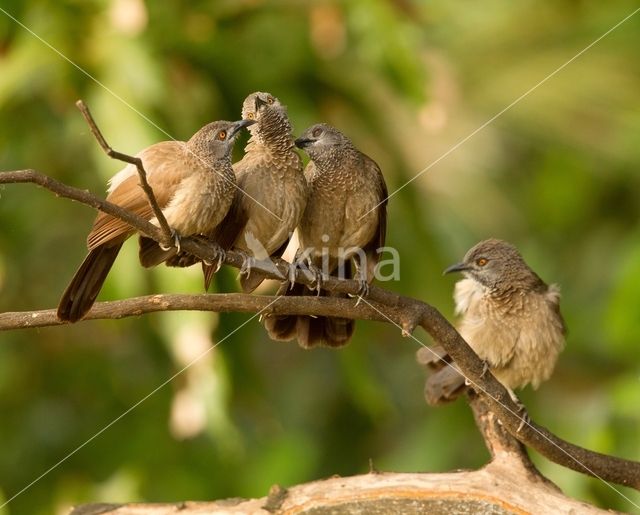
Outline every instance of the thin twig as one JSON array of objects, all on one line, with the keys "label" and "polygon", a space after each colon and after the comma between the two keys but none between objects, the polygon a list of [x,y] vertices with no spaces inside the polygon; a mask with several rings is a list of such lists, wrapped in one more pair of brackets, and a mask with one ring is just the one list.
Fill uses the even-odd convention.
[{"label": "thin twig", "polygon": [[159,205],[152,189],[148,182],[146,173],[141,159],[137,157],[128,155],[114,150],[106,141],[89,110],[88,106],[81,100],[77,100],[76,105],[81,112],[93,134],[101,147],[109,157],[131,164],[136,165],[140,180],[140,184],[147,197],[149,203],[164,235],[164,241],[159,242],[166,245],[173,244],[173,233]]}]

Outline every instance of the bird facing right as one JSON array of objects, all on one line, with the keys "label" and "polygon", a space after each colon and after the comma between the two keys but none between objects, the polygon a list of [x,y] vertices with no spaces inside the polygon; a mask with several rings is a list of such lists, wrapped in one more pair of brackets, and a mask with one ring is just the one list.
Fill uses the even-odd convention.
[{"label": "bird facing right", "polygon": [[[235,182],[230,155],[236,135],[242,128],[252,124],[252,119],[234,122],[219,121],[208,124],[195,133],[187,142],[167,141],[154,144],[138,154],[146,170],[148,182],[167,221],[176,236],[190,236],[209,232],[223,220],[233,201]],[[99,212],[87,240],[89,252],[65,291],[59,303],[57,314],[60,320],[74,322],[81,319],[91,308],[125,240],[136,231],[125,222],[103,212]],[[107,200],[154,223],[158,224],[146,195],[140,186],[140,180],[134,165],[128,165],[111,179]],[[156,241],[140,235],[140,263],[146,267],[155,266],[175,256],[179,252],[175,246],[165,250]]]},{"label": "bird facing right", "polygon": [[[457,330],[480,358],[485,361],[494,376],[504,385],[515,400],[514,389],[524,387],[529,384],[535,389],[552,374],[559,354],[565,344],[565,328],[559,307],[560,292],[557,285],[548,286],[527,264],[514,246],[502,240],[488,239],[477,244],[467,252],[462,262],[446,269],[444,273],[461,272],[466,277],[456,284],[454,295],[456,313],[462,316]],[[450,400],[462,385],[463,379],[448,366],[428,378],[426,392],[429,401]]]}]

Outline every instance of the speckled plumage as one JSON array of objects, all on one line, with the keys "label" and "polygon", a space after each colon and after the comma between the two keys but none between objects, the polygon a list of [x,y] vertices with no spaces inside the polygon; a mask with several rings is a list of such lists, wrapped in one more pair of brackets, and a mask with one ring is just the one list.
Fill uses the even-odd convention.
[{"label": "speckled plumage", "polygon": [[[254,92],[244,100],[242,112],[243,118],[252,119],[257,122],[249,128],[251,136],[245,148],[245,156],[234,165],[238,187],[232,207],[215,238],[230,243],[233,247],[259,259],[281,255],[300,220],[307,201],[308,187],[302,171],[302,162],[295,149],[292,130],[285,106],[276,98],[266,92]],[[253,291],[263,280],[264,276],[254,270],[248,276],[244,275],[240,279],[243,290],[247,292]],[[212,267],[203,265],[207,289],[215,271]]]},{"label": "speckled plumage", "polygon": [[[170,227],[180,236],[189,236],[210,231],[218,225],[229,210],[235,190],[235,177],[231,164],[230,155],[235,135],[247,123],[219,121],[204,126],[187,142],[168,141],[155,144],[139,153],[147,174],[147,179]],[[100,211],[87,238],[89,252],[63,295],[58,307],[58,315],[61,320],[77,321],[91,308],[124,241],[135,232],[128,224]],[[128,165],[110,180],[107,200],[137,214],[153,223],[157,223],[147,198],[139,183],[139,178],[135,166]],[[164,250],[153,240],[140,236],[140,259],[142,266],[154,266],[174,256],[176,252],[175,248]]]},{"label": "speckled plumage", "polygon": [[[309,154],[311,161],[305,171],[310,190],[307,205],[298,228],[300,245],[299,253],[305,254],[316,267],[323,269],[325,273],[335,273],[338,268],[345,277],[372,282],[374,270],[379,258],[378,249],[384,245],[386,230],[386,205],[387,191],[384,178],[377,164],[370,158],[358,150],[346,136],[336,129],[325,124],[318,124],[309,128],[295,142]],[[346,344],[352,335],[354,323],[351,319],[299,316],[274,316],[265,318],[265,326],[271,337],[280,340],[298,339],[299,344],[306,348],[317,345],[340,346]],[[280,293],[291,295],[309,293],[303,286],[296,285],[290,290],[281,289]],[[330,294],[321,290],[322,295]]]},{"label": "speckled plumage", "polygon": [[[526,263],[515,247],[501,240],[491,239],[479,243],[467,252],[463,262],[447,270],[461,272],[466,276],[455,285],[454,298],[457,312],[461,317],[458,326],[460,334],[488,366],[496,378],[506,387],[511,390],[531,384],[534,389],[550,377],[565,342],[565,327],[559,308],[560,291],[557,285],[547,286]],[[439,379],[435,373],[430,379],[432,389],[441,388],[450,391],[454,391],[453,382],[460,386],[463,380],[460,376],[452,378],[447,370]],[[449,378],[445,387],[441,381],[446,374]],[[430,394],[434,399],[438,397],[433,390]]]}]

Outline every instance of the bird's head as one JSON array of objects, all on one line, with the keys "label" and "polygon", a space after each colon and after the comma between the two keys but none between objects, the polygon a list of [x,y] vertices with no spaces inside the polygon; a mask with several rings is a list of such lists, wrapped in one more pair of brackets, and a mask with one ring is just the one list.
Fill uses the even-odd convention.
[{"label": "bird's head", "polygon": [[274,136],[278,136],[284,134],[289,136],[291,129],[286,108],[276,97],[266,92],[254,92],[247,96],[243,102],[242,113],[243,119],[253,120],[258,123],[248,129],[253,136],[257,136],[263,140],[272,140]]},{"label": "bird's head", "polygon": [[244,128],[254,124],[255,120],[243,119],[235,122],[223,121],[217,121],[207,124],[197,132],[194,135],[189,141],[189,146],[197,153],[205,152],[215,158],[221,158],[230,157],[237,134]]},{"label": "bird's head", "polygon": [[299,138],[295,140],[295,145],[306,152],[313,161],[319,157],[329,155],[336,149],[347,146],[351,146],[349,139],[337,129],[326,124],[320,124],[312,125],[302,133]]},{"label": "bird's head", "polygon": [[444,273],[460,272],[469,277],[490,288],[509,286],[519,287],[524,286],[532,286],[541,281],[538,277],[528,266],[517,249],[512,245],[504,241],[496,239],[488,239],[478,243],[467,252],[462,262],[453,265],[447,268]]}]

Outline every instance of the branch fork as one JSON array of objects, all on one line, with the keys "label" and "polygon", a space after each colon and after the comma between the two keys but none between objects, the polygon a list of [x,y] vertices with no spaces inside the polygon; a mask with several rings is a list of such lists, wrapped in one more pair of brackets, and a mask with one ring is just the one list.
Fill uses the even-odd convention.
[{"label": "branch fork", "polygon": [[142,161],[139,157],[128,155],[114,150],[107,142],[97,125],[88,107],[83,100],[77,100],[76,105],[82,114],[89,127],[91,132],[94,136],[103,150],[110,158],[125,162],[136,166],[140,180],[140,185],[145,193],[163,234],[163,239],[159,243],[166,248],[174,246],[179,247],[179,237],[169,225],[159,205],[152,189],[148,182],[146,173]]}]

